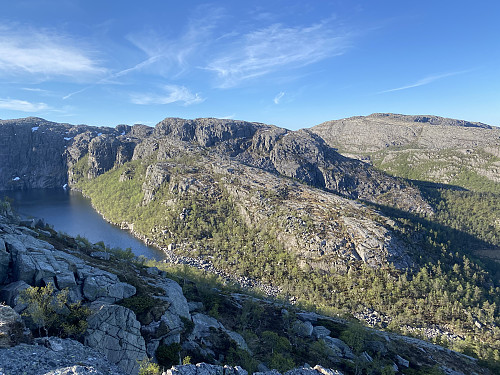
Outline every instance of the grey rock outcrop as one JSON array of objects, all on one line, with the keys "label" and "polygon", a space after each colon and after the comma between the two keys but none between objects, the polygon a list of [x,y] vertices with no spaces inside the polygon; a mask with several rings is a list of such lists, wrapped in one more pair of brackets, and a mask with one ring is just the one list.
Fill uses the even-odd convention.
[{"label": "grey rock outcrop", "polygon": [[189,319],[191,318],[189,311],[189,306],[187,301],[185,297],[179,284],[172,280],[167,278],[165,278],[158,281],[155,285],[156,286],[164,290],[164,296],[160,297],[170,303],[169,311],[179,316]]},{"label": "grey rock outcrop", "polygon": [[11,259],[10,254],[7,252],[4,240],[0,238],[0,285],[4,283],[7,279],[8,275],[9,264]]},{"label": "grey rock outcrop", "polygon": [[131,285],[126,283],[120,282],[116,275],[102,270],[94,270],[95,272],[89,274],[85,277],[82,290],[84,297],[90,301],[94,301],[98,299],[110,302],[115,302],[119,300],[133,296],[136,292],[136,288]]},{"label": "grey rock outcrop", "polygon": [[356,357],[348,345],[338,338],[334,338],[327,336],[322,338],[322,339],[326,346],[332,350],[334,356],[338,358],[355,359]]},{"label": "grey rock outcrop", "polygon": [[10,348],[0,349],[0,373],[8,375],[12,374],[69,375],[128,375],[115,365],[111,364],[102,354],[76,341],[68,339],[51,338],[38,340],[37,345],[21,344]]},{"label": "grey rock outcrop", "polygon": [[[2,162],[0,166],[0,190],[7,190],[37,188],[59,188],[68,182],[68,161],[72,157],[65,151],[75,142],[74,138],[82,133],[89,132],[89,137],[95,137],[97,131],[101,133],[113,133],[114,129],[106,127],[100,128],[94,128],[82,125],[76,126],[51,122],[38,118],[31,117],[23,119],[0,121],[0,158]],[[82,142],[79,147],[74,147],[72,153],[74,157],[80,157],[88,151],[81,148],[86,147],[86,143]]]},{"label": "grey rock outcrop", "polygon": [[139,361],[146,357],[146,349],[144,340],[140,332],[140,324],[136,319],[135,314],[130,310],[122,306],[112,305],[102,305],[88,320],[88,331],[85,337],[85,345],[95,349],[104,354],[111,363],[116,364],[127,373],[132,374],[137,373],[139,368],[138,360]]},{"label": "grey rock outcrop", "polygon": [[30,342],[31,338],[30,334],[26,334],[24,323],[20,315],[16,312],[9,306],[4,305],[0,304],[0,348],[8,348],[19,344],[20,343],[26,343]]}]

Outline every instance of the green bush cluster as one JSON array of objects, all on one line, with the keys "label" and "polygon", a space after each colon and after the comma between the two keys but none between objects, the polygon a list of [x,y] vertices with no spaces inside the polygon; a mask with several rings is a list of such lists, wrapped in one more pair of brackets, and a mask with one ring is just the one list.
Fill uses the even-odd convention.
[{"label": "green bush cluster", "polygon": [[87,329],[87,318],[90,314],[90,310],[79,303],[67,303],[69,290],[56,291],[52,283],[50,283],[43,287],[30,287],[21,292],[20,297],[20,302],[27,305],[25,311],[21,314],[29,319],[36,333],[40,336],[42,329],[47,337],[49,334],[64,337],[80,338]]}]

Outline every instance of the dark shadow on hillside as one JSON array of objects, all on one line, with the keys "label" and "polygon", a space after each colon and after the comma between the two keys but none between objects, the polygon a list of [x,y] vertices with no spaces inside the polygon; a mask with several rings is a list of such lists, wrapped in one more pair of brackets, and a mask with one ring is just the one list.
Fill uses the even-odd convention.
[{"label": "dark shadow on hillside", "polygon": [[467,191],[469,190],[465,188],[460,186],[441,183],[437,183],[429,181],[425,181],[408,179],[409,182],[421,190],[436,189],[448,190],[459,191]]},{"label": "dark shadow on hillside", "polygon": [[[416,214],[407,212],[393,207],[376,204],[367,201],[363,201],[363,203],[374,208],[389,217],[401,223],[401,219],[410,221],[414,225],[419,224],[423,227],[422,231],[428,232],[432,231],[436,233],[436,242],[445,244],[449,242],[449,251],[456,252],[465,255],[488,271],[496,282],[500,282],[500,264],[493,261],[489,258],[478,257],[474,252],[477,250],[488,250],[500,252],[500,248],[492,244],[480,239],[469,233],[459,230],[450,227]],[[436,261],[441,257],[441,253],[436,249],[430,249],[428,245],[425,249],[431,251],[423,255],[424,261]]]}]

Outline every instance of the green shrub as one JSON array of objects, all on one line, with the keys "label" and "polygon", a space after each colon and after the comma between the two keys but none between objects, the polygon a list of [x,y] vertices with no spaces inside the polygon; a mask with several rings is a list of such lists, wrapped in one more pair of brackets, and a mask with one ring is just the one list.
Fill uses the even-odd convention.
[{"label": "green shrub", "polygon": [[157,305],[158,301],[148,295],[136,295],[131,297],[123,299],[118,303],[121,305],[132,310],[137,315],[141,314],[148,311]]},{"label": "green shrub", "polygon": [[157,349],[155,353],[157,359],[159,364],[166,367],[170,367],[175,365],[180,364],[180,354],[181,347],[179,343],[173,343],[169,345],[160,345]]},{"label": "green shrub", "polygon": [[146,358],[141,361],[139,361],[139,366],[140,364],[139,371],[138,375],[157,375],[161,374],[159,365],[153,362],[148,358]]},{"label": "green shrub", "polygon": [[27,317],[38,331],[39,336],[42,329],[47,337],[49,333],[65,337],[79,338],[87,330],[87,318],[90,314],[90,310],[79,302],[70,304],[67,303],[69,290],[65,289],[61,291],[57,291],[51,282],[46,287],[30,287],[21,292],[20,297],[20,302],[28,305],[22,315]]},{"label": "green shrub", "polygon": [[67,289],[63,291],[56,293],[53,284],[49,283],[46,287],[30,287],[21,292],[20,297],[20,302],[28,305],[22,315],[27,317],[31,320],[35,327],[39,331],[39,335],[42,329],[47,337],[49,333],[49,330],[59,323],[60,317],[67,301],[68,293]]}]

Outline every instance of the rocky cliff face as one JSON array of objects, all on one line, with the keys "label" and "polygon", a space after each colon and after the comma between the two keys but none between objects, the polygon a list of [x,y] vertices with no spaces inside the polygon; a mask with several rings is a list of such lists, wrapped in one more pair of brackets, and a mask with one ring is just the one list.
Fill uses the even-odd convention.
[{"label": "rocky cliff face", "polygon": [[2,162],[0,168],[0,190],[61,187],[68,182],[68,165],[87,153],[87,145],[98,133],[109,134],[117,133],[114,129],[105,127],[100,128],[81,125],[77,126],[54,123],[38,118],[24,118],[26,119],[0,121],[0,155]]}]

